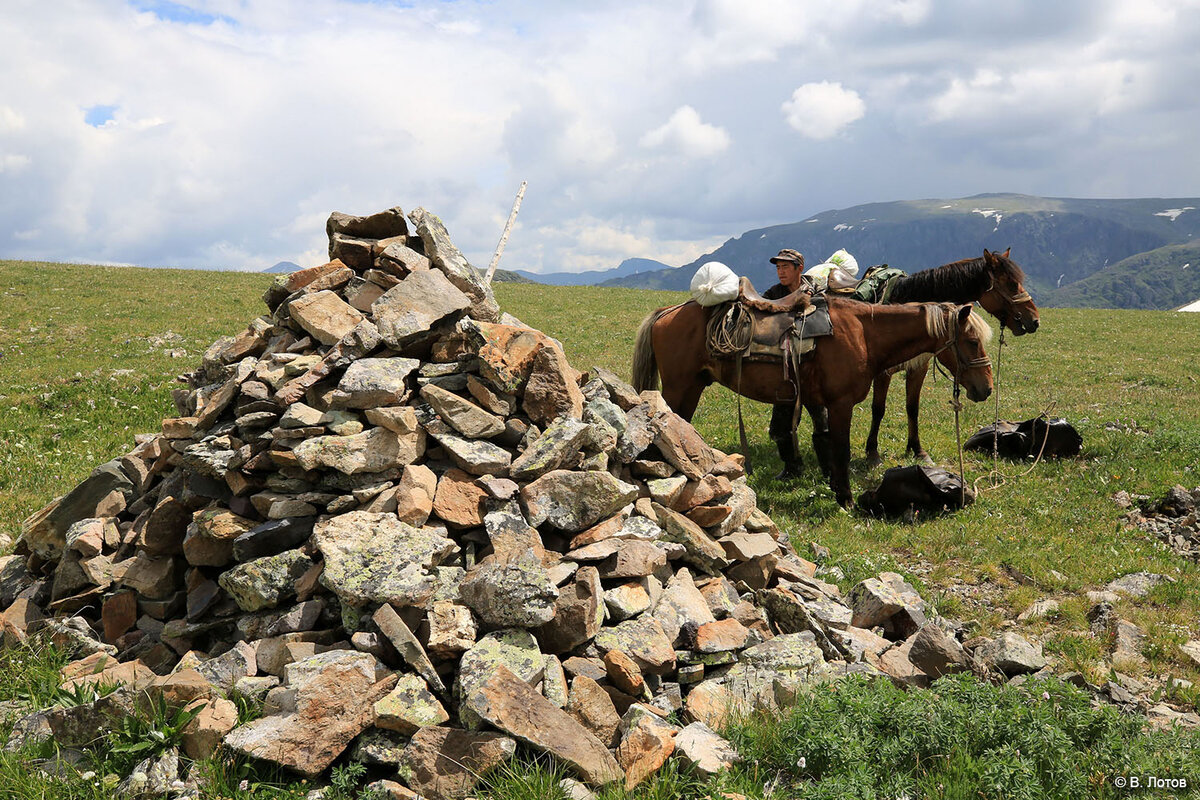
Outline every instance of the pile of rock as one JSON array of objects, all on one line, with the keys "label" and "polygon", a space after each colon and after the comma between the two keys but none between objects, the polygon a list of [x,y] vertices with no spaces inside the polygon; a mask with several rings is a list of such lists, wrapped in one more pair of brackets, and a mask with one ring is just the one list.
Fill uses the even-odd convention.
[{"label": "pile of rock", "polygon": [[1125,492],[1118,492],[1113,499],[1123,508],[1130,509],[1124,517],[1127,525],[1153,534],[1176,554],[1200,562],[1200,523],[1196,512],[1200,504],[1200,487],[1190,490],[1177,484],[1156,502],[1148,496],[1132,496]]},{"label": "pile of rock", "polygon": [[[72,708],[47,710],[21,721],[10,744],[52,734],[65,747],[85,746],[122,714],[138,713],[148,697],[200,711],[185,737],[186,755],[203,759],[221,746],[315,777],[344,754],[393,772],[380,786],[396,797],[462,797],[487,770],[514,755],[517,741],[553,755],[589,785],[636,785],[674,753],[705,773],[727,767],[737,756],[713,731],[732,709],[779,706],[814,679],[878,667],[906,683],[968,666],[954,637],[924,618],[922,600],[897,574],[864,581],[847,601],[792,549],[757,503],[738,458],[714,450],[654,392],[639,394],[603,368],[579,375],[555,340],[500,312],[492,293],[431,213],[391,210],[367,217],[330,217],[330,263],[283,276],[263,296],[269,311],[236,336],[217,341],[174,397],[179,414],[26,521],[15,555],[0,560],[0,605],[6,644],[40,631],[80,657],[63,672],[64,687],[119,682],[121,690]],[[170,753],[137,769],[130,792],[163,792],[178,776],[178,758]],[[263,716],[240,726],[231,693],[263,702]],[[682,730],[667,720],[674,711],[694,722]]]}]

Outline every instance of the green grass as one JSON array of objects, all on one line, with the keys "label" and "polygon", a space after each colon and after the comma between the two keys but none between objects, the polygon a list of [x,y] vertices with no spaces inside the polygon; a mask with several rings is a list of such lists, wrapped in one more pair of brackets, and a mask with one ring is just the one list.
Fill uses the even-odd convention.
[{"label": "green grass", "polygon": [[[913,578],[927,600],[948,616],[977,621],[986,632],[1040,597],[1054,596],[1063,606],[1056,618],[1019,624],[1017,631],[1043,641],[1061,670],[1078,669],[1101,683],[1106,672],[1104,644],[1087,633],[1085,592],[1127,572],[1146,570],[1178,579],[1141,600],[1122,599],[1116,612],[1148,631],[1146,672],[1200,681],[1200,673],[1182,660],[1176,644],[1200,637],[1200,567],[1170,553],[1147,534],[1121,529],[1121,510],[1108,498],[1119,490],[1158,496],[1173,484],[1200,485],[1200,422],[1195,354],[1200,352],[1200,315],[1161,312],[1048,309],[1037,334],[1008,342],[1001,353],[998,380],[1001,417],[1020,421],[1045,410],[1070,420],[1085,438],[1081,457],[1060,462],[1008,463],[966,453],[966,476],[982,490],[977,504],[960,513],[910,524],[864,518],[838,509],[807,452],[810,471],[794,484],[773,481],[779,463],[766,434],[768,407],[744,403],[752,457],[759,468],[750,480],[763,506],[806,556],[812,541],[830,548],[830,564],[844,571],[843,587],[886,568]],[[272,278],[264,275],[0,262],[0,532],[16,539],[21,520],[76,484],[97,465],[132,448],[134,433],[157,431],[162,417],[176,414],[170,396],[176,375],[193,369],[212,340],[236,333],[265,310],[259,297]],[[599,364],[627,377],[635,329],[649,310],[685,298],[679,293],[500,283],[495,289],[503,309],[564,342],[570,362],[581,371]],[[925,387],[921,439],[936,460],[957,470],[953,414],[948,406],[949,388],[940,378]],[[717,386],[706,393],[694,422],[709,442],[728,453],[738,449],[734,395]],[[0,661],[0,698],[45,697],[57,667],[6,667]],[[886,467],[904,462],[903,398],[894,390],[880,441]],[[856,494],[879,478],[861,458],[870,411],[863,405],[854,421],[852,477]],[[646,792],[699,792],[689,776],[663,772]],[[995,417],[992,400],[963,409],[964,437]],[[33,777],[14,777],[22,762],[0,756],[0,794]],[[252,774],[245,765],[224,765],[228,797],[250,797],[235,787]],[[953,774],[981,775],[980,757],[966,753],[947,763]],[[87,794],[42,794],[30,783],[20,797],[91,797]],[[1013,571],[1029,576],[1033,585],[1017,584]],[[803,444],[810,430],[806,417],[799,432]],[[262,797],[277,783],[263,778]]]},{"label": "green grass", "polygon": [[1140,721],[1113,708],[1092,709],[1087,693],[1056,680],[1032,681],[1021,687],[996,687],[967,676],[943,677],[928,692],[903,692],[886,680],[853,679],[804,695],[781,716],[757,716],[744,721],[731,731],[732,740],[761,781],[779,787],[781,796],[801,798],[927,797],[932,798],[1075,798],[1124,796],[1112,783],[1117,776],[1150,775],[1183,779],[1192,787],[1200,785],[1200,759],[1195,758],[1200,732],[1181,737],[1141,731]]}]

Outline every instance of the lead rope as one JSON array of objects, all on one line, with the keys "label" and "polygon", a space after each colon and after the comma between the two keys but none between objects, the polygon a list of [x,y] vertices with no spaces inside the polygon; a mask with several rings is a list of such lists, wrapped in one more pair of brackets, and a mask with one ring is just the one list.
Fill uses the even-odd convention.
[{"label": "lead rope", "polygon": [[993,480],[998,480],[999,475],[998,460],[998,443],[1000,416],[1000,406],[1001,396],[999,379],[1002,354],[1006,340],[1005,336],[1006,330],[1002,323],[1000,330],[1000,337],[997,350],[993,380],[995,400],[994,409],[995,407],[993,430],[993,446],[992,450],[993,460],[993,468],[992,472]]},{"label": "lead rope", "polygon": [[954,409],[955,417],[956,441],[957,447],[960,482],[960,507],[966,507],[966,483],[960,421],[960,413],[962,406],[960,399],[961,388],[959,381],[959,369],[955,369],[954,376],[952,405]]}]

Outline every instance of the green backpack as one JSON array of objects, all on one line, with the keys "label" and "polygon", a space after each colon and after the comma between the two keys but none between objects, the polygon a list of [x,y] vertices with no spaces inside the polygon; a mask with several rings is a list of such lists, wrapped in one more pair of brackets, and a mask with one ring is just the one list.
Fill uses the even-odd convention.
[{"label": "green backpack", "polygon": [[852,291],[851,296],[856,299],[871,303],[886,303],[894,282],[901,278],[907,276],[905,272],[897,268],[891,268],[886,264],[869,267],[862,279]]}]

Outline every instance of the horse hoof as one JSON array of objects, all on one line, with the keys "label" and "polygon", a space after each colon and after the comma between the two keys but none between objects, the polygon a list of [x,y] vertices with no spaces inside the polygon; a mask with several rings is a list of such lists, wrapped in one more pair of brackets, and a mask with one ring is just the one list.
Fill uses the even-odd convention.
[{"label": "horse hoof", "polygon": [[869,470],[875,469],[881,466],[883,462],[881,457],[877,454],[869,454],[866,459],[866,465]]}]

